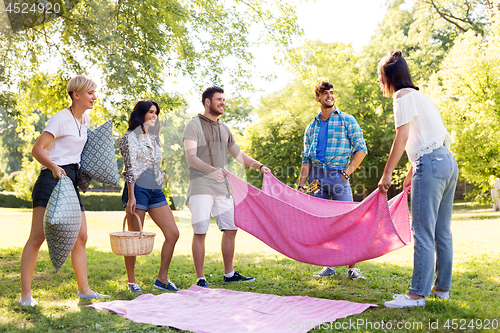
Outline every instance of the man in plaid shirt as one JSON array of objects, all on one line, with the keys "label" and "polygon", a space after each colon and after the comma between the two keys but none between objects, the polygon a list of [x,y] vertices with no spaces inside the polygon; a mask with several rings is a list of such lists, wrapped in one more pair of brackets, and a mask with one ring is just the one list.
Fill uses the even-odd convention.
[{"label": "man in plaid shirt", "polygon": [[[316,100],[320,105],[321,111],[307,127],[304,136],[304,150],[298,188],[300,192],[305,192],[304,186],[309,178],[309,184],[318,179],[319,185],[319,190],[314,196],[325,199],[353,202],[349,176],[353,173],[367,154],[367,149],[361,129],[354,117],[335,108],[335,99],[333,85],[328,82],[322,81],[315,88]],[[350,279],[364,278],[359,269],[352,263],[349,267],[347,275]],[[336,275],[334,267],[325,267],[314,277],[324,277]]]}]

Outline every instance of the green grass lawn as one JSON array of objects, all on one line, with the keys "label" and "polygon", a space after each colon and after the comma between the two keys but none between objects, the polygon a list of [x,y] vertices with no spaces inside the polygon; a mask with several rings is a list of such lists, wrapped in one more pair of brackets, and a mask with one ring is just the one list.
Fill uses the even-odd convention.
[{"label": "green grass lawn", "polygon": [[[478,325],[489,326],[489,331],[500,331],[500,213],[484,207],[465,206],[456,204],[453,218],[454,248],[455,258],[451,300],[445,301],[430,297],[425,308],[401,309],[385,309],[382,302],[392,299],[392,293],[407,293],[412,271],[413,247],[408,246],[379,258],[358,264],[367,280],[350,281],[346,276],[347,267],[339,267],[337,276],[327,279],[316,279],[311,276],[321,268],[291,260],[271,249],[252,236],[242,231],[238,232],[235,266],[243,274],[257,277],[255,283],[224,285],[222,281],[223,270],[220,249],[221,234],[215,225],[211,225],[207,238],[206,276],[211,287],[280,295],[296,295],[379,304],[379,308],[371,308],[361,314],[323,325],[312,332],[350,331],[355,332],[384,332],[390,324],[395,329],[399,324],[403,331],[418,332],[424,331],[435,332],[482,332]],[[30,232],[31,210],[0,208],[0,332],[30,331],[95,332],[180,332],[175,329],[135,323],[111,313],[101,312],[83,306],[91,303],[79,301],[76,296],[77,286],[69,259],[58,273],[54,272],[45,243],[41,248],[33,282],[33,296],[41,305],[34,308],[21,308],[17,302],[20,296],[20,283],[19,264],[22,248]],[[109,243],[109,232],[121,230],[124,212],[87,212],[89,234],[88,247],[88,272],[91,289],[111,295],[113,299],[131,299],[135,297],[126,290],[126,275],[122,257],[112,254]],[[180,289],[188,289],[196,280],[191,255],[191,241],[192,233],[188,211],[174,212],[181,235],[176,247],[170,271],[170,278]],[[138,282],[145,293],[161,293],[152,286],[159,266],[159,252],[163,239],[160,231],[152,221],[147,218],[144,230],[156,232],[155,249],[151,255],[139,257],[136,272]],[[349,324],[361,324],[355,329]]]}]

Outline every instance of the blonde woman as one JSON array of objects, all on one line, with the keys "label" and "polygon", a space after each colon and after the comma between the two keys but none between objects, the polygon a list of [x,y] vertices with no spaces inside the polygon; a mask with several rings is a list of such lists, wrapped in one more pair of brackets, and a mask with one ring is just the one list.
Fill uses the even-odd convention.
[{"label": "blonde woman", "polygon": [[34,306],[38,304],[31,295],[31,284],[39,250],[45,239],[43,220],[46,206],[52,192],[59,179],[63,174],[72,180],[80,202],[82,218],[81,225],[77,239],[71,254],[71,259],[78,285],[77,296],[84,299],[95,299],[109,296],[100,294],[91,290],[88,283],[87,270],[86,244],[87,240],[87,228],[83,202],[77,190],[77,179],[79,170],[80,156],[87,139],[87,130],[89,126],[90,118],[86,111],[92,109],[96,100],[96,83],[86,76],[80,75],[73,78],[68,82],[67,91],[71,99],[71,105],[52,116],[49,120],[45,129],[36,142],[32,150],[33,157],[42,164],[41,171],[32,191],[33,207],[31,231],[29,238],[23,250],[21,261],[21,296],[19,303],[23,306]]}]

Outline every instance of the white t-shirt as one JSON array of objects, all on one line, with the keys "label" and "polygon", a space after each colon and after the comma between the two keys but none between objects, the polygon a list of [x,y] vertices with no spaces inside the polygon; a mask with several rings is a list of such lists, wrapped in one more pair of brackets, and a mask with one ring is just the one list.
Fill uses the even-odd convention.
[{"label": "white t-shirt", "polygon": [[393,107],[395,122],[395,127],[397,128],[408,123],[410,124],[409,137],[406,146],[407,155],[414,168],[418,159],[425,154],[429,153],[445,144],[449,150],[451,143],[451,137],[444,126],[442,119],[438,110],[434,103],[424,94],[416,90],[408,89],[409,93],[406,94],[394,101]]},{"label": "white t-shirt", "polygon": [[[76,120],[68,109],[63,109],[50,118],[44,131],[51,133],[54,137],[54,139],[46,149],[49,159],[60,166],[71,164],[79,164],[82,151],[87,140],[87,131],[90,121],[90,116],[86,113],[83,114],[82,119],[83,123],[81,124]],[[42,169],[46,169],[46,166],[42,165]]]}]

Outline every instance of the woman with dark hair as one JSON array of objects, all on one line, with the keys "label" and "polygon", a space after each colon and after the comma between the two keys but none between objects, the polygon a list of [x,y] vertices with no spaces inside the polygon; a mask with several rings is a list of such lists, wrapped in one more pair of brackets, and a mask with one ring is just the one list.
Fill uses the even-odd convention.
[{"label": "woman with dark hair", "polygon": [[[173,254],[174,248],[179,236],[179,232],[173,215],[162,189],[165,176],[161,167],[162,152],[158,142],[159,122],[157,121],[160,109],[157,103],[149,100],[140,100],[135,106],[129,118],[129,128],[120,141],[120,148],[124,161],[124,170],[123,174],[126,182],[122,197],[122,201],[127,214],[129,230],[138,232],[139,228],[138,223],[144,224],[145,213],[147,212],[163,233],[165,239],[161,252],[161,260],[159,272],[154,284],[156,288],[169,291],[176,291],[180,290],[168,278],[168,270]],[[135,270],[136,256],[126,256],[125,262],[128,278],[128,289],[132,292],[143,293],[135,279]],[[136,212],[142,221],[136,221],[133,215]]]},{"label": "woman with dark hair", "polygon": [[[386,166],[378,185],[380,192],[386,194],[391,184],[392,174],[405,149],[412,165],[403,184],[403,191],[411,185],[412,228],[414,232],[414,265],[411,285],[407,295],[394,295],[394,300],[385,302],[386,307],[395,308],[425,306],[425,299],[433,291],[440,299],[448,299],[451,286],[453,253],[451,228],[452,206],[458,175],[458,165],[449,150],[451,138],[444,125],[439,112],[434,103],[413,84],[409,68],[400,51],[388,51],[387,55],[382,58],[378,66],[378,80],[386,98],[392,95],[396,134]],[[433,286],[434,272],[434,256],[436,252],[436,278]]]}]

